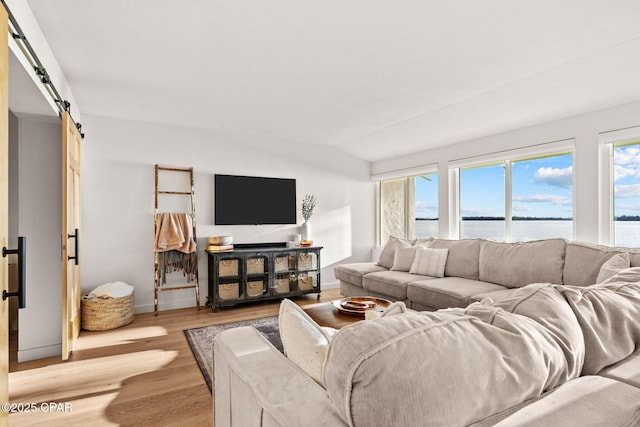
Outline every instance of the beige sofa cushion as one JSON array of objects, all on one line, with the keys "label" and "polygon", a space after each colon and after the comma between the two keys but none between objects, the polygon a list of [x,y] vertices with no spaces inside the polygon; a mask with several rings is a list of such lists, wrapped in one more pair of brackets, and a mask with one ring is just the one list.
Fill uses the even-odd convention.
[{"label": "beige sofa cushion", "polygon": [[635,283],[640,282],[640,267],[630,267],[632,268],[625,269],[620,271],[603,282],[601,284],[616,283]]},{"label": "beige sofa cushion", "polygon": [[621,361],[602,370],[597,374],[599,375],[629,384],[640,389],[640,348],[636,352]]},{"label": "beige sofa cushion", "polygon": [[536,427],[597,426],[624,427],[636,426],[640,424],[640,389],[610,379],[594,376],[585,376],[562,385],[542,398],[520,409],[500,422],[490,424],[496,427]]},{"label": "beige sofa cushion", "polygon": [[621,253],[615,255],[607,260],[601,267],[597,276],[595,284],[599,284],[604,282],[621,271],[630,268],[630,259],[628,253]]},{"label": "beige sofa cushion", "polygon": [[582,329],[585,342],[585,358],[582,375],[591,375],[596,374],[604,368],[620,361],[632,354],[640,345],[640,283],[610,283],[585,287],[558,286],[557,289],[563,294],[570,305]]},{"label": "beige sofa cushion", "polygon": [[582,370],[585,357],[585,345],[583,333],[574,313],[562,293],[557,290],[555,285],[545,284],[532,284],[525,287],[512,289],[506,294],[501,295],[500,300],[492,304],[495,307],[499,307],[509,312],[529,317],[543,326],[554,335],[565,356],[567,363],[567,374],[571,377],[578,377]]},{"label": "beige sofa cushion", "polygon": [[479,260],[480,248],[484,241],[480,239],[456,240],[432,239],[430,247],[436,249],[449,249],[444,274],[450,277],[460,277],[475,280],[479,280]]},{"label": "beige sofa cushion", "polygon": [[505,288],[499,285],[479,281],[456,277],[446,277],[441,279],[431,280],[422,280],[411,282],[407,285],[407,298],[413,302],[436,309],[440,308],[461,307],[465,307],[471,302],[470,297],[476,294],[484,292],[494,292],[498,290],[504,290]]},{"label": "beige sofa cushion", "polygon": [[617,254],[624,253],[624,250],[582,242],[577,242],[573,241],[567,243],[565,263],[563,273],[563,284],[573,286],[587,286],[595,284],[602,265]]},{"label": "beige sofa cushion", "polygon": [[364,289],[373,293],[390,297],[395,300],[405,300],[407,297],[407,283],[418,280],[429,279],[425,276],[415,275],[408,272],[398,271],[382,271],[368,274],[364,276],[362,281]]},{"label": "beige sofa cushion", "polygon": [[532,319],[487,306],[485,320],[465,314],[462,309],[434,312],[406,313],[370,321],[359,322],[342,329],[334,336],[329,348],[325,369],[324,380],[328,394],[343,418],[351,425],[415,426],[424,424],[427,419],[431,425],[467,425],[526,400],[534,398],[559,385],[568,376],[564,354],[551,333]]},{"label": "beige sofa cushion", "polygon": [[479,261],[479,277],[481,281],[496,283],[511,288],[525,286],[532,283],[545,283],[562,284],[566,241],[562,239],[549,239],[544,240],[514,243],[502,243],[487,241],[481,246]]},{"label": "beige sofa cushion", "polygon": [[362,277],[366,274],[379,271],[387,271],[387,269],[372,262],[367,262],[363,263],[354,263],[339,265],[334,268],[334,272],[335,276],[338,280],[346,282],[359,287],[362,287]]}]

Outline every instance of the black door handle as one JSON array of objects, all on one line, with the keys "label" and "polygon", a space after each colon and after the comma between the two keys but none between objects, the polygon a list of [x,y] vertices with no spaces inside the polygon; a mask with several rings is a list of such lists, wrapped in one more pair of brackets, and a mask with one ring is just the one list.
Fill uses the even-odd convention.
[{"label": "black door handle", "polygon": [[74,256],[68,256],[68,260],[74,260],[75,265],[78,265],[79,261],[79,256],[78,252],[79,248],[79,229],[75,228],[75,234],[68,234],[68,239],[74,238],[75,244],[75,249]]},{"label": "black door handle", "polygon": [[3,290],[2,296],[2,300],[5,300],[9,297],[17,296],[19,308],[22,309],[26,307],[26,237],[20,236],[18,239],[18,249],[8,249],[3,246],[2,252],[2,256],[5,257],[9,254],[18,254],[18,290],[15,292],[8,292],[7,290]]}]

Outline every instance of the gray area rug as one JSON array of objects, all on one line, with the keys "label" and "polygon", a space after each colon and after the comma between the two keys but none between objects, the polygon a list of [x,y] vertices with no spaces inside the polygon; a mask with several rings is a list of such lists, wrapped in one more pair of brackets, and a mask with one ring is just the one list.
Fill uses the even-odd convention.
[{"label": "gray area rug", "polygon": [[244,326],[250,326],[254,327],[264,335],[279,351],[284,352],[280,338],[278,326],[278,316],[270,317],[225,324],[204,327],[184,330],[184,334],[198,364],[204,378],[211,392],[213,388],[213,352],[212,345],[214,337],[219,333],[228,329]]}]

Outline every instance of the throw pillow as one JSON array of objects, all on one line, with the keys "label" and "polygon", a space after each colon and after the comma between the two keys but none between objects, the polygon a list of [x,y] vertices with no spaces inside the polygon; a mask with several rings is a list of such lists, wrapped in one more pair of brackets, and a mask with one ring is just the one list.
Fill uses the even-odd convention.
[{"label": "throw pillow", "polygon": [[285,356],[297,365],[312,378],[321,385],[323,385],[322,375],[328,347],[332,337],[338,331],[332,328],[321,327],[301,308],[289,299],[285,299],[281,302],[279,314],[279,330]]},{"label": "throw pillow", "polygon": [[415,242],[395,237],[389,237],[389,238],[382,251],[379,256],[378,260],[377,265],[390,269],[393,265],[395,253],[396,245],[396,240],[408,244],[405,246],[410,246]]},{"label": "throw pillow", "polygon": [[390,270],[397,271],[409,271],[413,263],[416,251],[416,246],[411,246],[407,241],[396,240],[395,245],[395,251],[393,263]]},{"label": "throw pillow", "polygon": [[621,272],[621,271],[630,267],[630,258],[628,253],[621,253],[612,257],[601,266],[599,273],[596,280],[596,284],[599,284]]},{"label": "throw pillow", "polygon": [[410,273],[435,277],[444,277],[444,273],[448,254],[448,249],[439,249],[427,248],[419,246],[416,250],[415,257],[409,271]]}]

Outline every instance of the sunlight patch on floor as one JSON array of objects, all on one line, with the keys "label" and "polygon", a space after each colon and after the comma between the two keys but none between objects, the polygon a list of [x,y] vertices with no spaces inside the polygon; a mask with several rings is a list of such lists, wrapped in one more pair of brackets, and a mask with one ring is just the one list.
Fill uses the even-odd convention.
[{"label": "sunlight patch on floor", "polygon": [[[50,401],[54,395],[54,400],[63,401],[84,395],[101,394],[119,390],[121,383],[130,377],[162,369],[178,356],[178,351],[167,351],[157,349],[78,361],[70,361],[63,363],[35,369],[10,373],[9,378],[10,401],[20,401],[21,396],[29,395],[31,400],[44,401]],[[49,378],[48,387],[43,387],[41,380],[43,373]],[[144,370],[139,369],[142,364]]]},{"label": "sunlight patch on floor", "polygon": [[164,327],[156,326],[146,326],[148,327],[126,328],[96,332],[82,331],[74,347],[74,351],[78,351],[82,350],[129,344],[136,340],[140,340],[168,335],[168,331]]}]

